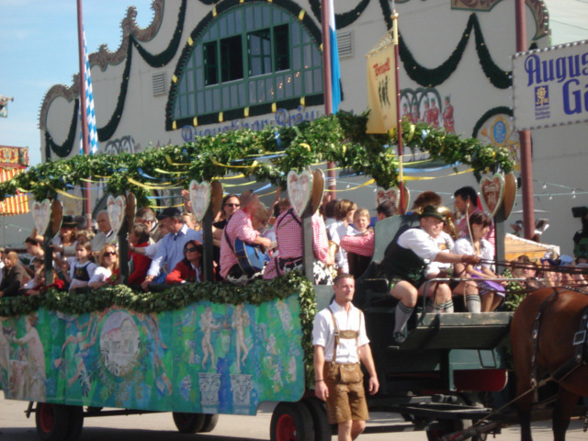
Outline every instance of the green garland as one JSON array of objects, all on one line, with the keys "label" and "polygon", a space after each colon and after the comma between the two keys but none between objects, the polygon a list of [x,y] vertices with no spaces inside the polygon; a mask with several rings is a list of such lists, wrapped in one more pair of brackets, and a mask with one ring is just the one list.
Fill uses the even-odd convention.
[{"label": "green garland", "polygon": [[80,104],[78,99],[76,99],[74,105],[74,111],[72,115],[69,132],[67,137],[63,144],[59,145],[54,142],[48,130],[45,130],[44,134],[45,138],[46,158],[51,158],[51,151],[55,152],[61,158],[69,156],[73,148],[78,119],[79,105]]},{"label": "green garland", "polygon": [[494,62],[486,46],[477,15],[473,12],[468,20],[467,25],[457,46],[447,60],[437,67],[430,69],[423,66],[417,63],[401,35],[399,38],[399,54],[409,77],[420,85],[426,87],[433,87],[443,83],[455,72],[462,58],[468,43],[472,30],[474,30],[475,36],[476,49],[481,66],[488,79],[496,88],[505,89],[511,86],[512,82],[510,75],[512,73],[501,70]]},{"label": "green garland", "polygon": [[106,287],[86,293],[70,293],[52,289],[42,296],[0,298],[0,317],[13,317],[27,315],[41,308],[68,314],[85,314],[103,310],[112,306],[116,306],[140,313],[156,313],[180,309],[196,302],[207,301],[216,303],[237,305],[243,303],[257,305],[277,299],[283,300],[295,293],[299,293],[301,327],[302,327],[302,344],[304,352],[305,374],[307,384],[313,384],[313,359],[312,330],[316,307],[314,287],[300,272],[292,272],[270,281],[260,280],[244,285],[234,285],[227,283],[215,282],[175,285],[162,292],[137,292],[124,285]]},{"label": "green garland", "polygon": [[[365,10],[369,4],[371,0],[361,0],[356,7],[349,11],[343,13],[335,14],[335,26],[337,30],[342,29],[354,23],[361,15]],[[312,12],[319,23],[322,23],[322,9],[320,0],[309,0]]]},{"label": "green garland", "polygon": [[[198,138],[193,142],[182,145],[172,145],[134,154],[104,155],[78,155],[66,160],[50,161],[36,166],[8,181],[0,184],[0,197],[12,196],[17,190],[31,192],[36,200],[52,199],[61,191],[66,191],[73,186],[85,185],[87,177],[105,180],[107,191],[115,196],[134,191],[139,206],[148,205],[149,185],[154,182],[144,176],[169,181],[171,187],[187,187],[191,179],[210,180],[236,172],[230,165],[235,161],[239,161],[239,172],[256,179],[284,187],[286,176],[290,170],[301,171],[321,162],[331,161],[358,174],[371,176],[379,186],[389,188],[398,185],[398,159],[390,146],[398,144],[395,131],[391,136],[366,134],[367,114],[358,116],[340,110],[336,115],[321,117],[311,122],[306,121],[295,127],[267,127],[260,131],[239,130]],[[463,139],[456,135],[428,126],[424,123],[414,124],[404,121],[402,125],[403,141],[407,148],[430,153],[432,158],[448,164],[462,163],[471,166],[478,181],[483,173],[501,171],[507,173],[513,170],[514,165],[506,148],[486,145],[473,138]],[[175,175],[164,174],[157,170],[171,170],[179,173]],[[280,138],[280,147],[276,141],[276,136]],[[136,186],[133,180],[141,184]]]}]

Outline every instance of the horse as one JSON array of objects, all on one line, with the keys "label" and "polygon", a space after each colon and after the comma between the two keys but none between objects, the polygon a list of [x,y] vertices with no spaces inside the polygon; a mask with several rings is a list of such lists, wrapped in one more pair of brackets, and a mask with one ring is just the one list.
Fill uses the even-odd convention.
[{"label": "horse", "polygon": [[[588,365],[583,364],[586,346],[586,333],[582,335],[581,331],[586,331],[586,320],[582,321],[582,315],[588,315],[588,295],[566,288],[544,288],[533,292],[526,297],[516,310],[512,320],[510,332],[514,367],[517,380],[517,404],[521,430],[521,441],[532,441],[530,422],[531,408],[534,394],[532,392],[538,381],[548,374],[558,383],[557,397],[552,414],[554,441],[564,441],[572,412],[580,397],[588,395]],[[575,338],[581,343],[575,347],[573,343]]]}]

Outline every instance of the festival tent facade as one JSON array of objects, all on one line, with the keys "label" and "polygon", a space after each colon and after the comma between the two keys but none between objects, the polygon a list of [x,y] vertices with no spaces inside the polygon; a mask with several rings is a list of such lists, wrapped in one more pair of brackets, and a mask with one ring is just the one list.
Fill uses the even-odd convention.
[{"label": "festival tent facade", "polygon": [[[122,23],[123,38],[120,47],[111,51],[104,47],[90,55],[100,153],[142,152],[148,148],[188,142],[198,136],[245,128],[260,129],[268,125],[289,126],[324,115],[319,0],[276,0],[269,2],[222,0],[212,5],[184,0],[154,0],[154,21],[143,30],[134,23],[135,10],[131,8]],[[485,1],[405,0],[396,2],[399,17],[401,113],[409,121],[422,122],[462,135],[509,148],[514,158],[518,158],[518,135],[513,122],[510,57],[515,51],[515,18],[513,2],[502,0]],[[365,55],[392,26],[390,1],[384,0],[367,2],[346,0],[335,2],[343,98],[339,108],[359,114],[367,109]],[[568,142],[567,138],[581,139],[574,128],[541,129],[541,136],[533,136],[535,179],[548,184],[535,204],[549,212],[552,227],[543,239],[562,245],[572,241],[569,232],[575,229],[569,210],[570,204],[582,205],[587,198],[578,192],[576,201],[549,187],[552,181],[563,189],[580,188],[581,142]],[[42,156],[53,160],[77,154],[79,138],[77,84],[53,86],[45,95],[40,114]],[[465,185],[479,186],[471,173],[456,174],[451,167],[424,168],[425,155],[407,152],[406,183],[414,198],[422,191],[434,188],[444,198],[444,205],[451,206],[453,190]],[[542,0],[526,1],[527,40],[541,49],[549,45],[548,17]],[[337,189],[344,190],[349,184],[340,176]],[[565,140],[565,151],[553,150]]]}]

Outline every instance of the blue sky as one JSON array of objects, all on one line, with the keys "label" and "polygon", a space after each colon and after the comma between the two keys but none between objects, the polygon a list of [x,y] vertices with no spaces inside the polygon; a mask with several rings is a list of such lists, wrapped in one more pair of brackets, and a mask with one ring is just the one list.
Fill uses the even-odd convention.
[{"label": "blue sky", "polygon": [[[8,118],[0,118],[0,145],[19,146],[28,146],[31,164],[36,165],[41,161],[38,121],[39,110],[44,97],[50,87],[56,84],[72,85],[72,75],[79,71],[78,58],[76,11],[76,0],[0,0],[0,16],[2,20],[2,36],[0,40],[0,95],[15,97],[9,105]],[[120,46],[122,35],[120,24],[129,6],[135,5],[138,13],[135,21],[141,27],[146,27],[152,20],[151,0],[85,0],[83,4],[87,44],[89,52],[96,52],[101,44],[106,44],[112,52]],[[588,0],[546,0],[550,15],[554,45],[588,38]]]}]

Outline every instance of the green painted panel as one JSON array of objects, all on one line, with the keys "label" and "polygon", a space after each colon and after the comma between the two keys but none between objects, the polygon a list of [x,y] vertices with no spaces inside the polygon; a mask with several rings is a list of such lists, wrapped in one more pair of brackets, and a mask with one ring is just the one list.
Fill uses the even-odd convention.
[{"label": "green painted panel", "polygon": [[254,414],[261,401],[296,401],[302,397],[305,387],[299,300],[296,294],[283,300],[274,300],[257,306],[245,303],[240,305],[218,304],[205,301],[192,304],[179,310],[160,313],[144,314],[118,308],[112,308],[88,314],[70,315],[40,309],[27,317],[0,319],[0,381],[8,399],[47,402],[89,406],[185,412]]}]

